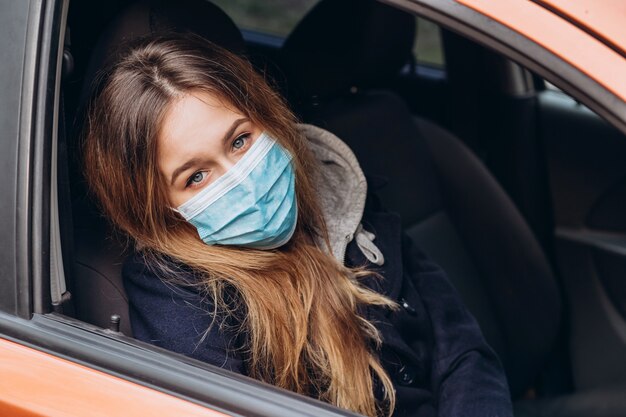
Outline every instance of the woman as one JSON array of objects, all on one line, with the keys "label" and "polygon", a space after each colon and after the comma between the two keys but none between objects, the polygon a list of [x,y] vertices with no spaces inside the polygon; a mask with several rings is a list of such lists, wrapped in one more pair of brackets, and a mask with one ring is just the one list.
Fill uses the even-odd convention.
[{"label": "woman", "polygon": [[129,299],[132,328],[137,338],[368,416],[510,416],[511,412],[506,382],[498,360],[440,269],[402,238],[398,216],[385,212],[367,190],[367,184],[353,153],[335,136],[314,126],[299,125],[285,104],[245,60],[199,38],[175,35],[144,40],[126,51],[106,75],[89,111],[84,144],[85,173],[90,187],[111,222],[134,241],[137,251],[124,265],[124,280]]}]

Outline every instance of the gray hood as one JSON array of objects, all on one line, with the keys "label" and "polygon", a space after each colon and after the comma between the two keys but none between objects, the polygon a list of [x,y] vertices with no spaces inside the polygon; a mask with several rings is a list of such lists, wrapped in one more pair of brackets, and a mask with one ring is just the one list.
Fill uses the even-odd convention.
[{"label": "gray hood", "polygon": [[339,262],[344,263],[346,248],[351,240],[356,239],[356,243],[367,259],[378,265],[382,265],[384,261],[383,255],[373,242],[375,236],[371,233],[364,230],[361,224],[367,193],[367,185],[365,177],[355,156],[348,146],[332,133],[312,125],[300,124],[299,129],[308,140],[309,146],[319,163],[319,175],[315,182],[322,211],[328,230],[332,254]]}]

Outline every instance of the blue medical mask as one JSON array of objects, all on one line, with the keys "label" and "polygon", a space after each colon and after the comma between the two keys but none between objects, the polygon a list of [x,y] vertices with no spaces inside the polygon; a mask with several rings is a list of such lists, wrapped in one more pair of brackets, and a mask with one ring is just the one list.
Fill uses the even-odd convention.
[{"label": "blue medical mask", "polygon": [[177,209],[183,217],[197,228],[200,238],[207,244],[236,245],[262,249],[273,249],[286,243],[294,233],[297,219],[297,207],[295,195],[295,177],[290,154],[272,138],[267,133],[263,132],[236,164],[214,182],[203,189]]}]

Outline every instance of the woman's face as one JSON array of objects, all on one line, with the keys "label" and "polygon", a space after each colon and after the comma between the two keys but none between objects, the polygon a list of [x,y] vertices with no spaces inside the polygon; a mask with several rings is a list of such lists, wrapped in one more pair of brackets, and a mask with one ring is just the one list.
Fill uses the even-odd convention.
[{"label": "woman's face", "polygon": [[180,206],[201,190],[213,182],[231,168],[247,151],[263,130],[242,114],[216,97],[204,92],[190,92],[171,104],[167,112],[158,138],[157,149],[158,167],[165,181],[170,204],[174,207]]}]

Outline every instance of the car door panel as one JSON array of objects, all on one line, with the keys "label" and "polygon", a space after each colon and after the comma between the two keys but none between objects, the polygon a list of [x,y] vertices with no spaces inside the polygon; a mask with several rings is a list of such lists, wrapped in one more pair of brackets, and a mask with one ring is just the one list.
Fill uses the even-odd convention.
[{"label": "car door panel", "polygon": [[153,415],[166,416],[224,417],[228,415],[194,403],[64,359],[52,355],[9,340],[0,338],[0,395],[0,415],[20,417],[35,416],[47,416],[52,417],[88,415],[94,417],[109,417],[122,416],[127,417]]},{"label": "car door panel", "polygon": [[[120,385],[126,387],[144,387],[198,404],[203,407],[233,416],[284,417],[329,417],[354,416],[354,414],[310,398],[295,394],[252,379],[125,336],[119,333],[94,326],[75,319],[53,313],[44,315],[35,314],[31,320],[24,320],[11,315],[0,313],[0,339],[10,340],[49,354],[52,360],[60,362],[50,366],[73,365],[77,364],[123,380],[129,383]],[[72,391],[76,401],[90,394],[90,384],[96,384],[102,375],[95,373],[85,373],[82,382]],[[3,363],[13,363],[14,359],[4,360],[5,353],[0,345],[0,375],[4,375]],[[145,395],[141,389],[134,398],[139,403],[149,401],[153,394]],[[66,375],[61,373],[54,383],[62,384]],[[2,382],[0,382],[0,405],[3,400]],[[158,412],[137,415],[163,415]],[[75,413],[77,417],[91,413]],[[170,415],[186,415],[184,412]],[[57,397],[48,397],[48,402]]]}]

